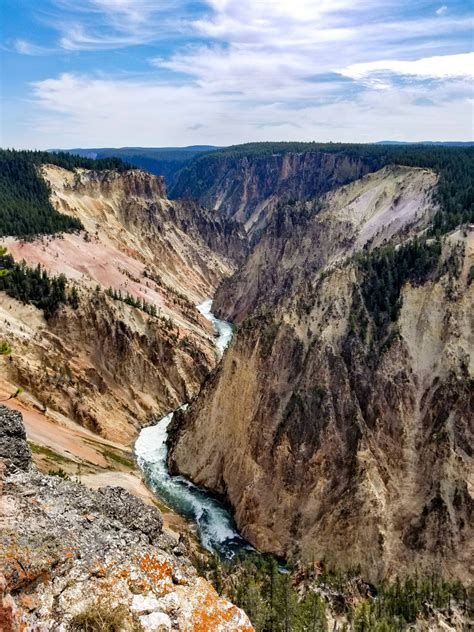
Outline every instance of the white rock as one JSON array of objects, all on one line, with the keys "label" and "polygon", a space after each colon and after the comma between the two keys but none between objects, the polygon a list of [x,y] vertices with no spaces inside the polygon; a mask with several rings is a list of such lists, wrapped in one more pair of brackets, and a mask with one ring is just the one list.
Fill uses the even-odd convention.
[{"label": "white rock", "polygon": [[180,605],[180,601],[179,597],[176,592],[172,592],[167,594],[163,597],[159,599],[159,609],[164,612],[168,614],[173,614],[179,609]]},{"label": "white rock", "polygon": [[138,594],[133,597],[131,605],[131,611],[138,613],[149,613],[160,609],[160,605],[157,599],[151,594],[146,595]]},{"label": "white rock", "polygon": [[171,630],[172,624],[169,616],[164,613],[160,612],[153,612],[153,613],[140,617],[140,622],[142,626],[146,632],[163,632]]}]

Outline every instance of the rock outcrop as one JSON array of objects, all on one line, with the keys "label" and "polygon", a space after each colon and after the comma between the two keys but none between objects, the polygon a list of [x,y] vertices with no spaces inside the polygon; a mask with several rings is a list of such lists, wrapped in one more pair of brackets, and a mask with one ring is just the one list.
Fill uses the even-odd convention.
[{"label": "rock outcrop", "polygon": [[267,224],[271,216],[279,204],[294,200],[305,200],[357,179],[381,166],[381,161],[350,155],[346,152],[330,153],[319,151],[268,153],[245,155],[245,147],[243,147],[244,156],[234,156],[218,152],[209,154],[196,159],[182,170],[172,188],[171,193],[174,198],[195,198],[201,203],[243,223],[249,233],[255,240]]},{"label": "rock outcrop", "polygon": [[26,440],[26,433],[22,422],[21,413],[10,410],[0,404],[0,459],[8,459],[17,467],[23,470],[28,469],[31,462],[31,451]]},{"label": "rock outcrop", "polygon": [[473,537],[472,527],[473,499],[467,482],[472,471],[472,389],[474,370],[472,307],[474,299],[472,276],[474,233],[457,231],[446,240],[435,271],[416,282],[403,284],[386,334],[380,335],[380,322],[367,306],[362,273],[354,254],[386,242],[396,244],[423,231],[433,212],[430,191],[437,179],[428,171],[397,168],[373,174],[330,195],[323,205],[292,205],[277,215],[246,265],[219,294],[220,313],[241,322],[221,365],[186,412],[175,415],[170,438],[170,466],[198,483],[226,496],[235,511],[236,521],[244,536],[262,550],[309,560],[318,558],[338,567],[360,566],[365,576],[374,579],[417,571],[430,573],[434,567],[446,576],[469,580]]},{"label": "rock outcrop", "polygon": [[216,593],[207,581],[199,577],[189,561],[184,546],[163,532],[160,512],[155,508],[146,506],[121,488],[107,488],[94,492],[79,484],[53,476],[42,475],[22,457],[18,465],[18,455],[28,453],[18,414],[1,407],[0,439],[5,447],[4,436],[8,431],[10,449],[3,449],[0,461],[1,479],[0,514],[0,623],[4,632],[28,629],[53,630],[89,629],[99,621],[113,629],[198,631],[205,630],[252,631],[252,626],[244,613]]}]

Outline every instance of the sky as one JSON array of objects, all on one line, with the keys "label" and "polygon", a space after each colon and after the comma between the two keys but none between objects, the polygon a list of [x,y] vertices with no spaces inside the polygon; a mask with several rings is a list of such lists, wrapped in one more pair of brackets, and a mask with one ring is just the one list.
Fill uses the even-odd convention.
[{"label": "sky", "polygon": [[220,145],[273,140],[367,142],[390,139],[407,140],[473,140],[474,66],[473,39],[474,3],[468,0],[308,0],[0,0],[1,109],[0,116],[0,145],[19,148]]}]

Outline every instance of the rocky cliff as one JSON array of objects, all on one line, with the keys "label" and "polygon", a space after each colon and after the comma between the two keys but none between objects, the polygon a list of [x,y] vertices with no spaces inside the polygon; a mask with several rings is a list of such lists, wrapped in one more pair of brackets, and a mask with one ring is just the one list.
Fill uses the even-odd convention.
[{"label": "rocky cliff", "polygon": [[344,152],[332,153],[321,151],[306,151],[300,152],[284,151],[261,155],[235,156],[222,153],[210,154],[194,160],[179,174],[171,192],[173,197],[197,199],[201,203],[241,222],[255,239],[267,223],[273,212],[282,201],[309,199],[336,187],[357,179],[381,166],[380,161],[375,158],[361,157]]},{"label": "rocky cliff", "polygon": [[24,630],[128,629],[150,631],[253,630],[252,626],[244,613],[216,593],[213,587],[196,573],[188,559],[185,545],[164,533],[160,511],[145,505],[120,487],[110,487],[94,492],[79,484],[53,476],[41,475],[30,462],[30,455],[20,415],[0,406],[0,628],[5,632]]},{"label": "rocky cliff", "polygon": [[78,217],[91,235],[105,231],[108,239],[154,262],[161,269],[161,273],[175,289],[207,291],[227,273],[232,263],[242,261],[246,254],[246,238],[240,227],[233,221],[192,202],[167,200],[163,178],[138,170],[122,172],[110,171],[94,171],[78,169],[74,172],[47,165],[42,167],[42,174],[52,188],[51,200],[60,212]]},{"label": "rocky cliff", "polygon": [[269,222],[266,229],[243,265],[230,277],[226,278],[218,288],[212,307],[219,316],[238,323],[261,306],[267,309],[275,305],[283,298],[290,295],[303,283],[312,279],[316,273],[326,266],[332,266],[357,251],[378,246],[402,232],[426,226],[436,209],[431,195],[438,179],[433,171],[399,166],[389,166],[312,201],[281,205]]},{"label": "rocky cliff", "polygon": [[196,303],[212,296],[218,283],[233,271],[246,252],[246,237],[236,223],[193,203],[171,202],[166,197],[163,179],[137,170],[123,171],[68,170],[45,164],[40,171],[50,185],[52,203],[60,212],[79,218],[85,229],[82,233],[68,233],[25,241],[10,237],[3,242],[16,261],[24,261],[31,267],[41,266],[52,275],[65,274],[69,289],[77,294],[76,306],[63,305],[53,318],[46,320],[40,309],[23,305],[0,292],[0,308],[3,324],[2,339],[12,352],[1,356],[0,392],[6,397],[19,386],[36,400],[36,407],[46,413],[58,413],[112,440],[127,444],[135,437],[138,429],[157,415],[164,414],[198,392],[201,382],[216,362],[212,329],[196,308]]},{"label": "rocky cliff", "polygon": [[[472,556],[472,497],[468,483],[472,465],[473,324],[472,320],[474,233],[457,231],[444,241],[439,257],[436,242],[419,247],[412,236],[422,234],[434,211],[431,193],[437,177],[427,170],[388,168],[336,191],[319,204],[289,206],[277,214],[247,264],[218,294],[220,313],[242,322],[223,361],[186,413],[176,414],[171,432],[170,465],[204,486],[225,495],[234,508],[237,522],[244,536],[261,549],[308,560],[321,559],[338,567],[360,566],[366,577],[375,579],[413,571],[430,572],[435,568],[446,575],[468,581]],[[414,252],[419,263],[411,264],[412,278],[399,276]],[[376,245],[404,243],[409,245],[385,250],[378,260]],[[381,278],[388,279],[379,296],[392,304],[379,306],[376,289]],[[399,280],[394,295],[392,274]],[[389,258],[400,266],[389,268]]]}]

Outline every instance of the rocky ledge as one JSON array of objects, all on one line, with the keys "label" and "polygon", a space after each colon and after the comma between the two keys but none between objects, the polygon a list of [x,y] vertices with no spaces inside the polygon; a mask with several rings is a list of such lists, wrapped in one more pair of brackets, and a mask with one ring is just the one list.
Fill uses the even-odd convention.
[{"label": "rocky ledge", "polygon": [[0,629],[5,632],[20,630],[58,631],[103,629],[124,630],[249,631],[253,629],[245,613],[217,594],[212,586],[198,575],[187,557],[186,545],[163,532],[160,510],[145,505],[122,488],[108,487],[95,492],[80,484],[54,476],[42,475],[33,465],[20,414],[0,406]]}]

